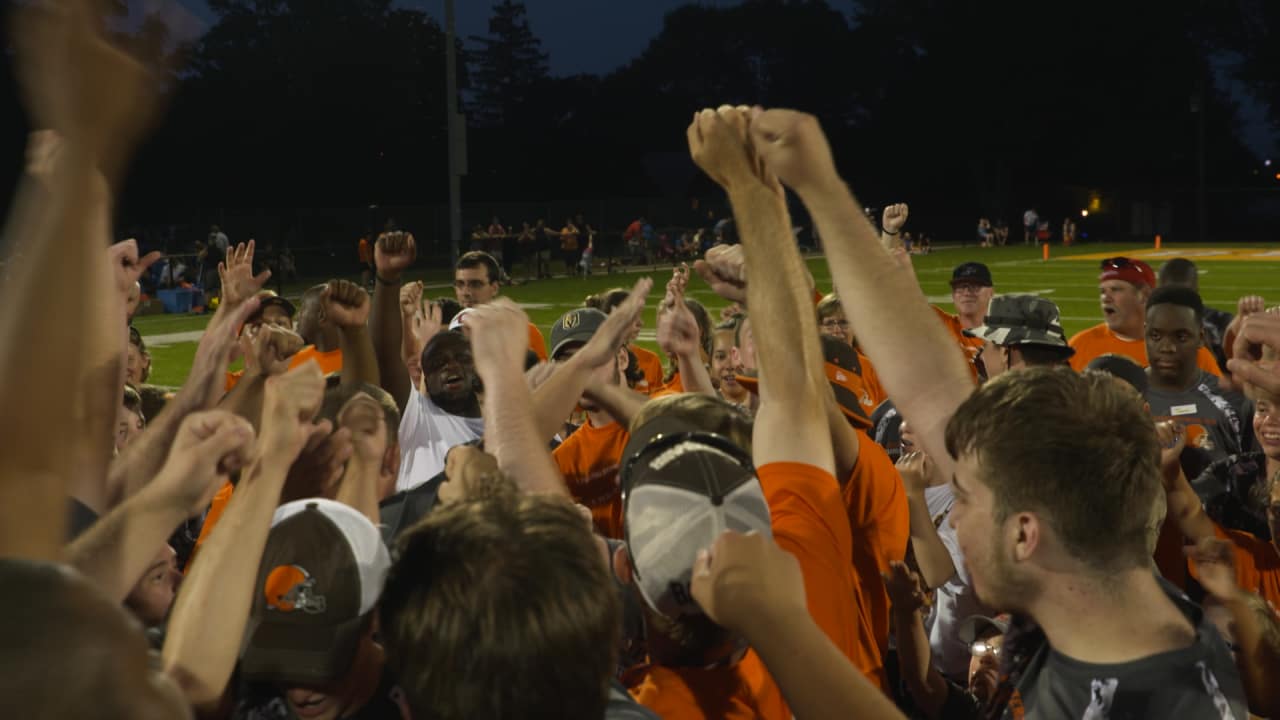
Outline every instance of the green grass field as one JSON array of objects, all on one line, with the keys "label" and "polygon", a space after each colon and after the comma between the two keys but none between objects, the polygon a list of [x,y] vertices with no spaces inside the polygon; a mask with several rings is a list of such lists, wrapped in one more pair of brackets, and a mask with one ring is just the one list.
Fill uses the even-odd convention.
[{"label": "green grass field", "polygon": [[[1099,260],[1072,256],[1105,254],[1118,255],[1151,249],[1149,245],[1086,245],[1068,249],[1055,247],[1048,263],[1041,260],[1039,248],[1023,246],[999,248],[941,248],[931,255],[915,257],[916,273],[930,302],[952,311],[949,282],[952,267],[970,259],[990,265],[998,292],[1035,292],[1057,302],[1068,335],[1101,321],[1096,284]],[[641,337],[642,343],[653,348],[653,314],[670,271],[669,267],[631,268],[609,275],[598,273],[589,278],[561,278],[505,288],[503,292],[525,306],[532,320],[548,335],[551,324],[568,309],[579,306],[587,295],[615,286],[628,286],[644,273],[653,277],[656,283],[646,318],[647,330]],[[1234,312],[1237,299],[1244,294],[1261,294],[1273,301],[1280,286],[1280,252],[1269,253],[1269,257],[1242,261],[1199,260],[1189,247],[1186,254],[1196,261],[1201,273],[1201,291],[1207,305]],[[148,342],[153,359],[152,384],[179,385],[185,380],[197,343],[156,336],[201,331],[208,322],[208,315],[162,315],[136,318],[135,323]],[[407,279],[426,279],[431,297],[453,295],[439,270],[410,272]],[[723,304],[696,276],[691,285],[691,295],[708,306],[715,318]],[[807,260],[821,291],[831,290],[830,275],[824,258],[815,256]],[[285,288],[285,294],[296,300],[306,284]],[[1163,248],[1164,258],[1178,256],[1177,246]],[[1250,246],[1249,251],[1271,250],[1277,246]],[[1158,271],[1160,259],[1147,259]]]}]

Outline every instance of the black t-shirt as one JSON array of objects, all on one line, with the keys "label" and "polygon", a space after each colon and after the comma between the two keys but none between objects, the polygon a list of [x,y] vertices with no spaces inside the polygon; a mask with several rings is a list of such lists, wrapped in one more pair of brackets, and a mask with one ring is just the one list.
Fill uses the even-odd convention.
[{"label": "black t-shirt", "polygon": [[1021,718],[1054,718],[1092,720],[1211,720],[1248,718],[1243,687],[1228,647],[1211,623],[1205,620],[1203,612],[1175,589],[1162,583],[1162,588],[1196,628],[1196,640],[1191,646],[1125,663],[1105,664],[1086,663],[1062,655],[1043,642],[1029,654],[1029,663],[1017,674],[1016,690],[1003,715],[1006,720]]}]

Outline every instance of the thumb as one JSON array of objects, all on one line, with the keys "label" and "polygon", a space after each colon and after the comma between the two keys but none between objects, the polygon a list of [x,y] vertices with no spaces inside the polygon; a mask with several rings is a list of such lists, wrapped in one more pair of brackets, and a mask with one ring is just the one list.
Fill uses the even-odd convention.
[{"label": "thumb", "polygon": [[778,143],[784,139],[787,131],[793,121],[792,112],[783,110],[764,110],[757,107],[752,109],[749,128],[753,138],[767,145]]},{"label": "thumb", "polygon": [[706,611],[712,598],[711,552],[705,548],[698,551],[692,569],[691,586],[691,592],[698,605]]},{"label": "thumb", "polygon": [[1257,363],[1240,359],[1230,359],[1227,364],[1235,382],[1251,383],[1271,393],[1280,393],[1280,374],[1264,368]]}]

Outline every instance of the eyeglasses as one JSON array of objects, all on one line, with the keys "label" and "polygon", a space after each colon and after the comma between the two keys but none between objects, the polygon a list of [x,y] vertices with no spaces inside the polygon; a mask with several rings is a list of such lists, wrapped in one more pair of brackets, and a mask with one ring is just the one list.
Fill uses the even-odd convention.
[{"label": "eyeglasses", "polygon": [[970,651],[972,656],[981,658],[982,657],[990,656],[998,658],[1002,653],[1002,646],[993,644],[983,640],[974,641],[970,646]]},{"label": "eyeglasses", "polygon": [[1103,259],[1100,264],[1100,269],[1121,269],[1134,266],[1133,265],[1132,261],[1125,257],[1116,257],[1112,258]]},{"label": "eyeglasses", "polygon": [[454,287],[458,289],[464,289],[479,290],[490,284],[489,282],[482,280],[475,279],[471,280],[463,280],[459,279],[454,281]]},{"label": "eyeglasses", "polygon": [[831,318],[821,321],[821,325],[823,328],[834,329],[838,328],[841,329],[846,329],[850,327],[849,321],[845,320],[829,319]]}]

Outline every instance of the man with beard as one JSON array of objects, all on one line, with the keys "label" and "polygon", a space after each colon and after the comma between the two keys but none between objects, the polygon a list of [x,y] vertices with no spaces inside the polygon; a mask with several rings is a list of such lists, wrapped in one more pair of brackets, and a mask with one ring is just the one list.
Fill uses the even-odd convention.
[{"label": "man with beard", "polygon": [[460,332],[446,331],[435,334],[427,343],[421,355],[422,378],[418,386],[411,388],[399,429],[401,464],[396,490],[407,490],[426,482],[439,474],[444,468],[449,448],[481,438],[485,432],[479,398],[480,383],[477,376],[469,342]]}]

